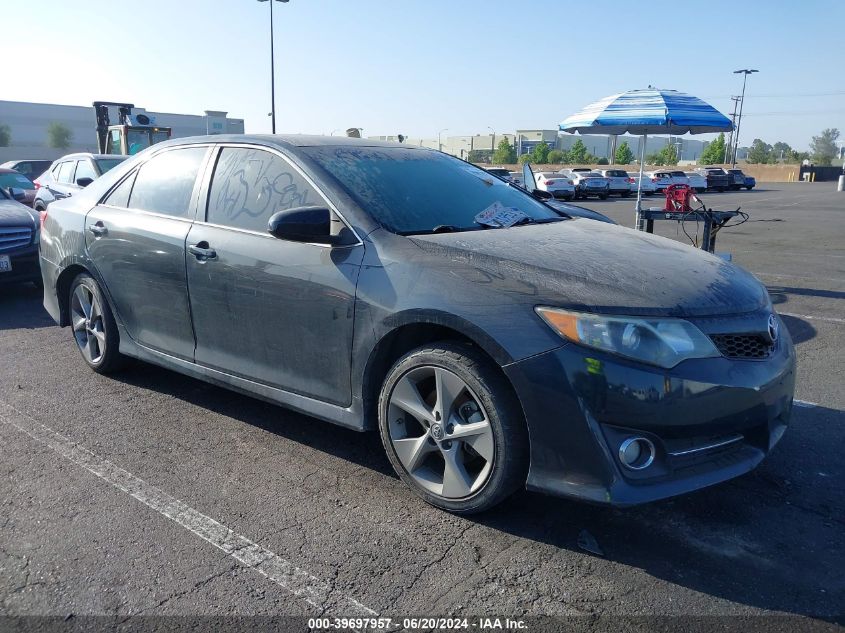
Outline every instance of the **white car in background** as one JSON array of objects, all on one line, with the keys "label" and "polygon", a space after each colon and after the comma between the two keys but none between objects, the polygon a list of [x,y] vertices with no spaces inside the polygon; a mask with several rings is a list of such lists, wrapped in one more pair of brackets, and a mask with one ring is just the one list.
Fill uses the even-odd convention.
[{"label": "white car in background", "polygon": [[659,171],[647,172],[647,175],[651,180],[655,187],[655,191],[659,193],[666,189],[669,185],[676,184],[668,171],[658,170]]},{"label": "white car in background", "polygon": [[643,195],[651,196],[657,191],[656,186],[649,174],[644,173],[642,177],[642,182],[640,187],[640,177],[638,172],[631,177],[632,182],[631,187],[632,193],[637,194],[638,186]]},{"label": "white car in background", "polygon": [[630,176],[627,171],[618,169],[604,169],[596,171],[610,181],[610,194],[618,194],[622,197],[628,197],[631,193],[633,180]]},{"label": "white car in background", "polygon": [[689,186],[694,189],[696,193],[706,192],[707,187],[707,182],[706,177],[699,173],[695,172],[686,172],[687,177]]},{"label": "white car in background", "polygon": [[610,194],[610,181],[599,173],[592,171],[570,170],[566,169],[559,172],[558,173],[569,178],[575,186],[575,199],[591,196],[596,196],[603,200],[608,198]]},{"label": "white car in background", "polygon": [[575,196],[575,187],[572,181],[565,175],[555,172],[538,172],[535,176],[535,188],[550,193],[556,199],[572,200]]}]

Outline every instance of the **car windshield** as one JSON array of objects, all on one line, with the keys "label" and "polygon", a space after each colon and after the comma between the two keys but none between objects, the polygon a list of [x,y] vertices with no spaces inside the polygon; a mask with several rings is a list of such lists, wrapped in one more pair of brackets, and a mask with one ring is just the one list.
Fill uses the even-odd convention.
[{"label": "car windshield", "polygon": [[560,215],[522,191],[470,164],[439,152],[397,147],[356,147],[314,146],[301,149],[335,178],[348,194],[384,228],[398,234],[426,233],[436,231],[457,231],[488,228],[475,221],[476,215],[492,208],[518,209],[532,221],[553,221],[562,219]]},{"label": "car windshield", "polygon": [[111,158],[107,159],[97,159],[96,162],[101,173],[104,174],[118,165],[123,162],[126,158]]},{"label": "car windshield", "polygon": [[25,176],[15,173],[0,173],[0,187],[4,188],[17,188],[27,190],[31,190],[35,188],[34,184]]}]

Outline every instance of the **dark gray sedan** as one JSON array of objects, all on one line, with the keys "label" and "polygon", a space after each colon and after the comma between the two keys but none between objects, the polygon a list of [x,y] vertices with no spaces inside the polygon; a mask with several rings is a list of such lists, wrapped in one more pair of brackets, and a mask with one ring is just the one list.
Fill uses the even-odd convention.
[{"label": "dark gray sedan", "polygon": [[40,249],[46,308],[59,324],[70,327],[85,362],[96,372],[115,371],[127,357],[137,358],[358,430],[377,429],[396,472],[417,494],[438,507],[461,513],[484,511],[521,487],[603,503],[634,504],[686,492],[740,475],[756,466],[783,435],[792,408],[796,361],[790,337],[772,307],[765,288],[742,268],[680,243],[606,223],[571,217],[474,166],[432,150],[354,139],[290,136],[215,136],[163,142],[126,161],[70,198],[51,204],[43,219]]}]

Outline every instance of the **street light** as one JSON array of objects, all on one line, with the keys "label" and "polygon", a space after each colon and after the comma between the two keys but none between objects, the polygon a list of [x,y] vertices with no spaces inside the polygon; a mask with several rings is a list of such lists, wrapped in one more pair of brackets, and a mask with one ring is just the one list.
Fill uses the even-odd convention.
[{"label": "street light", "polygon": [[743,86],[742,93],[739,104],[740,108],[735,137],[734,148],[732,155],[732,167],[736,167],[736,156],[739,143],[739,134],[741,126],[742,113],[744,104],[744,99],[747,77],[750,74],[760,72],[755,69],[741,69],[734,71],[734,74],[743,74]]},{"label": "street light", "polygon": [[492,132],[491,145],[491,155],[490,160],[491,166],[493,163],[493,156],[495,153],[495,138],[496,134],[495,130],[491,127],[487,126],[491,131]]},{"label": "street light", "polygon": [[271,126],[272,134],[276,134],[275,100],[275,84],[274,80],[275,76],[274,67],[274,43],[273,20],[273,2],[279,2],[286,3],[290,0],[258,0],[258,2],[269,2],[270,10],[270,50],[271,72],[271,110],[270,114],[271,118]]},{"label": "street light", "polygon": [[448,131],[448,128],[445,128],[438,131],[438,150],[442,152],[442,147],[441,136],[442,132]]}]

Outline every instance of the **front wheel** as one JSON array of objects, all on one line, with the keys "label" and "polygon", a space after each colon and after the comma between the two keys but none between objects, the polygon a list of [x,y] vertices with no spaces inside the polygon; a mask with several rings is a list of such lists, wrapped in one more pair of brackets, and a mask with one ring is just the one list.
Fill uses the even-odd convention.
[{"label": "front wheel", "polygon": [[125,359],[119,352],[119,336],[112,312],[97,283],[90,275],[83,273],[76,277],[71,286],[69,300],[70,318],[74,338],[83,358],[90,368],[99,373],[108,373],[117,369],[122,365]]},{"label": "front wheel", "polygon": [[525,484],[528,461],[527,434],[521,410],[506,380],[487,357],[471,346],[447,342],[410,351],[394,365],[384,381],[379,397],[379,430],[386,453],[397,474],[413,491],[431,505],[459,514],[471,514],[483,511],[499,503]]},{"label": "front wheel", "polygon": [[602,200],[607,200],[609,197],[609,193],[602,193],[604,194],[599,194],[599,196],[598,197]]}]

